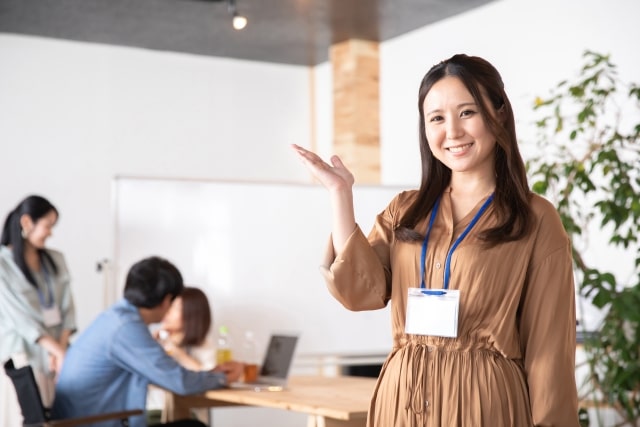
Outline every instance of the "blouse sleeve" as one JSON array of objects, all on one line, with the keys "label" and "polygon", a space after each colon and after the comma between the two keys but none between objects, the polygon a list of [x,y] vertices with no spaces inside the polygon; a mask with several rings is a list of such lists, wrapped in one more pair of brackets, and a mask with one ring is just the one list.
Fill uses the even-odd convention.
[{"label": "blouse sleeve", "polygon": [[203,343],[199,346],[191,347],[189,350],[189,354],[197,360],[201,365],[201,370],[210,370],[214,368],[216,364],[216,347],[211,339],[208,336]]},{"label": "blouse sleeve", "polygon": [[32,343],[36,342],[39,338],[47,333],[43,324],[37,319],[32,307],[27,300],[26,296],[13,286],[11,278],[4,274],[6,272],[0,271],[0,319],[7,323],[8,328],[14,330],[18,334],[23,337],[26,342]]},{"label": "blouse sleeve", "polygon": [[226,376],[223,372],[203,371],[191,371],[181,366],[177,361],[167,354],[164,350],[153,338],[144,324],[130,323],[124,323],[113,336],[109,346],[110,357],[123,369],[139,375],[151,383],[180,395],[200,393],[210,389],[220,388],[226,386]]},{"label": "blouse sleeve", "polygon": [[321,269],[329,290],[334,297],[349,310],[358,311],[379,309],[385,307],[390,298],[391,288],[390,246],[393,235],[393,220],[398,198],[396,197],[383,212],[378,215],[372,230],[367,238],[358,225],[348,239],[344,248],[341,253],[335,254],[331,239],[326,250],[323,264]]},{"label": "blouse sleeve", "polygon": [[520,309],[520,334],[528,383],[533,421],[535,426],[578,426],[578,406],[575,376],[576,326],[574,282],[570,244],[555,209],[542,217],[537,234],[534,253]]}]

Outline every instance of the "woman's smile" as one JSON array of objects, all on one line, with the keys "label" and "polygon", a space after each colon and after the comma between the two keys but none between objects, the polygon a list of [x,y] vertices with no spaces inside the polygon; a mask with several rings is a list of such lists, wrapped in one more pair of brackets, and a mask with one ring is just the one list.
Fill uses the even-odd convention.
[{"label": "woman's smile", "polygon": [[473,143],[473,142],[467,144],[454,146],[445,149],[454,154],[459,154],[465,152],[470,148],[472,147]]}]

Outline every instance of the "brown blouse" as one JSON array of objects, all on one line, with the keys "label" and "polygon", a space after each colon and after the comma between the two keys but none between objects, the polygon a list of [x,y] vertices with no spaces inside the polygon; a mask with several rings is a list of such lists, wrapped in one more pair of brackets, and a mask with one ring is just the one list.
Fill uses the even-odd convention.
[{"label": "brown blouse", "polygon": [[[393,230],[416,191],[410,191],[399,194],[377,218],[368,240],[358,226],[350,237],[342,253],[335,255],[331,245],[327,251],[323,271],[330,292],[349,310],[370,310],[382,308],[391,300],[391,323],[394,345],[379,376],[368,416],[368,427],[541,426],[575,427],[579,425],[575,369],[575,295],[570,243],[555,208],[543,198],[533,195],[531,202],[535,224],[532,232],[524,239],[500,244],[488,249],[477,238],[478,232],[497,224],[492,204],[452,254],[449,289],[460,289],[458,338],[412,335],[404,333],[408,288],[420,286],[421,242],[403,242],[395,239]],[[443,288],[445,259],[452,244],[468,225],[484,200],[457,224],[453,224],[450,194],[448,190],[443,197],[430,235],[425,266],[425,283],[428,288]],[[426,231],[428,219],[417,230]]]}]

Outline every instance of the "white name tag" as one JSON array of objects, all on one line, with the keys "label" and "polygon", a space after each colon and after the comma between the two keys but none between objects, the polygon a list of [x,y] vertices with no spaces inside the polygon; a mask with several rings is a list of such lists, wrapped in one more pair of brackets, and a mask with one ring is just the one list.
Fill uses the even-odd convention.
[{"label": "white name tag", "polygon": [[457,338],[459,306],[459,290],[441,290],[418,288],[409,288],[408,293],[406,321],[405,328],[405,332],[409,334],[448,337]]},{"label": "white name tag", "polygon": [[61,315],[58,307],[54,305],[54,306],[49,308],[45,307],[41,307],[42,311],[44,325],[47,327],[58,326],[61,322]]}]

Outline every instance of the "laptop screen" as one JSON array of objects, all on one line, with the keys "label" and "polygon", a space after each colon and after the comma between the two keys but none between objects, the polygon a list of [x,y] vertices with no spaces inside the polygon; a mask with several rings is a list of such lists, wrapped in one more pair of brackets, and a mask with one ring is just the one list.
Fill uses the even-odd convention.
[{"label": "laptop screen", "polygon": [[269,342],[259,376],[266,377],[274,377],[283,379],[287,378],[293,357],[294,352],[298,338],[298,336],[278,335],[272,335]]}]

